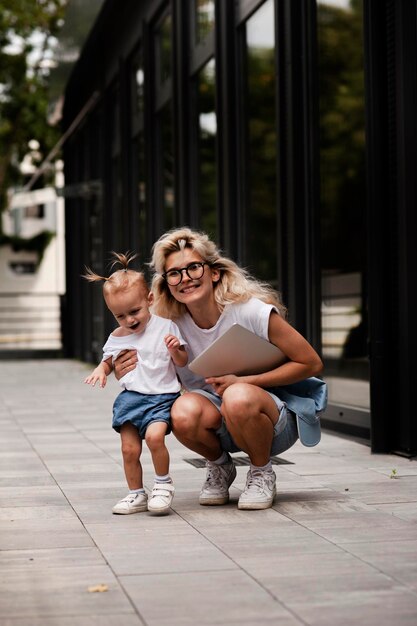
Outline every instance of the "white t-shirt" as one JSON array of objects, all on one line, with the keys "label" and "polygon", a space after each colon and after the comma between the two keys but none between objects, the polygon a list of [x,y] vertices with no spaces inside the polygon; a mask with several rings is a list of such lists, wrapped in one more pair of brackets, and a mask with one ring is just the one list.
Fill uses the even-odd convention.
[{"label": "white t-shirt", "polygon": [[177,376],[176,369],[164,341],[164,337],[168,334],[175,335],[180,341],[181,345],[186,345],[176,324],[170,320],[152,314],[150,319],[142,333],[119,337],[110,335],[103,348],[103,361],[110,357],[114,360],[121,351],[128,349],[136,350],[138,355],[138,362],[135,369],[124,376],[119,380],[119,384],[125,389],[147,394],[177,393],[181,387]]},{"label": "white t-shirt", "polygon": [[[188,312],[175,320],[180,332],[187,342],[188,364],[236,322],[268,341],[268,328],[271,311],[278,311],[274,305],[265,303],[256,298],[252,298],[248,301],[243,303],[235,303],[226,305],[216,324],[212,328],[204,329],[197,326]],[[177,367],[178,374],[184,387],[188,390],[197,389],[204,389],[215,394],[214,388],[205,382],[203,378],[194,373],[186,366],[182,368]]]}]

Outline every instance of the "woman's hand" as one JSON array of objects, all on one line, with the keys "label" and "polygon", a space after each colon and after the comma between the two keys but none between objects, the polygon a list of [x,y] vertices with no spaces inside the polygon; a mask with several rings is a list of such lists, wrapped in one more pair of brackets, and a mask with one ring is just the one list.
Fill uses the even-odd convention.
[{"label": "woman's hand", "polygon": [[212,385],[218,395],[222,396],[226,388],[238,381],[238,376],[231,374],[219,377],[211,377],[204,380],[208,383]]},{"label": "woman's hand", "polygon": [[118,380],[129,372],[135,369],[138,359],[136,350],[125,350],[120,353],[114,362],[114,372],[115,376]]}]

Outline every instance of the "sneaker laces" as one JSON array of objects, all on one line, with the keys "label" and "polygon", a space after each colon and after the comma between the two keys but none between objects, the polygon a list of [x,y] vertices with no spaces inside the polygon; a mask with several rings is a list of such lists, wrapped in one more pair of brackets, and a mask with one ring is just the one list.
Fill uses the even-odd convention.
[{"label": "sneaker laces", "polygon": [[221,465],[216,464],[208,460],[206,465],[207,471],[206,480],[204,484],[203,489],[224,489],[228,488],[230,478],[231,478],[234,467],[233,463],[229,462]]},{"label": "sneaker laces", "polygon": [[[254,469],[249,471],[247,478],[246,486],[246,490],[250,490],[252,489],[256,491],[263,491],[264,485],[266,480],[266,476],[267,472],[258,469]],[[270,474],[270,472],[267,473]]]},{"label": "sneaker laces", "polygon": [[221,482],[222,474],[220,468],[220,466],[210,462],[207,462],[207,474],[205,483],[205,487],[211,487],[216,486],[216,483],[220,480]]}]

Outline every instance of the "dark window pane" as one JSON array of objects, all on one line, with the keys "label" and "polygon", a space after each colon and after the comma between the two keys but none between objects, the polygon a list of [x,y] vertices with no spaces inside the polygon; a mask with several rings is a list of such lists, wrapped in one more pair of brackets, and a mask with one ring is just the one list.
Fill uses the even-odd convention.
[{"label": "dark window pane", "polygon": [[159,149],[160,149],[162,169],[160,178],[162,183],[162,202],[163,226],[166,230],[172,228],[175,224],[174,208],[175,204],[174,177],[173,131],[171,105],[169,102],[162,110],[159,116],[160,144]]},{"label": "dark window pane", "polygon": [[112,219],[111,237],[116,250],[122,249],[124,245],[123,228],[124,227],[122,199],[122,182],[121,161],[119,157],[116,157],[111,160],[111,178],[110,182],[111,186],[111,204],[110,208]]},{"label": "dark window pane", "polygon": [[139,115],[143,115],[144,109],[144,72],[141,60],[135,67],[135,76],[136,98],[136,110]]},{"label": "dark window pane", "polygon": [[167,14],[161,22],[156,32],[156,56],[157,68],[158,84],[161,85],[165,83],[171,76],[172,70],[171,63],[172,41],[171,43],[172,29],[172,21],[171,14]]},{"label": "dark window pane", "polygon": [[112,94],[110,118],[109,131],[111,134],[111,153],[113,156],[118,154],[120,151],[120,117],[119,94],[119,89],[116,89]]},{"label": "dark window pane", "polygon": [[194,0],[195,4],[195,23],[196,27],[195,38],[197,44],[202,42],[213,29],[215,17],[215,5],[214,0]]},{"label": "dark window pane", "polygon": [[[318,11],[320,122],[321,216],[322,308],[322,331],[323,355],[326,361],[326,371],[341,376],[368,379],[366,270],[366,223],[365,118],[363,52],[363,29],[362,0],[338,2],[318,2]],[[342,389],[339,383],[339,397],[332,399],[361,406],[370,402],[366,394],[340,396]]]},{"label": "dark window pane", "polygon": [[146,243],[147,245],[146,234],[146,200],[145,153],[145,147],[144,136],[142,133],[137,136],[137,157],[138,167],[137,190],[138,222],[137,226],[139,231],[138,235],[139,245],[139,254],[142,262],[147,258]]},{"label": "dark window pane", "polygon": [[276,109],[275,105],[276,71],[274,56],[275,43],[274,26],[274,0],[268,0],[246,21],[246,37],[245,44],[247,73],[246,80],[247,84],[246,111],[247,119],[246,165],[244,175],[245,218],[244,222],[246,263],[257,276],[272,283],[276,282],[277,268],[276,240],[277,234],[276,183]]},{"label": "dark window pane", "polygon": [[198,164],[199,168],[198,177],[199,186],[198,190],[199,198],[200,227],[213,237],[217,237],[216,185],[216,141],[217,123],[215,107],[215,62],[213,58],[203,67],[198,76],[198,96],[197,100],[198,128]]},{"label": "dark window pane", "polygon": [[27,218],[32,218],[41,219],[45,217],[45,207],[42,203],[37,205],[27,206],[24,210],[24,217]]},{"label": "dark window pane", "polygon": [[135,190],[131,218],[129,222],[129,238],[132,243],[131,248],[138,252],[141,263],[147,260],[146,241],[146,178],[144,130],[144,99],[145,79],[142,48],[140,49],[132,60],[131,73],[131,106],[132,122],[131,126],[132,138],[131,148],[132,152],[130,163],[131,167],[131,179]]}]

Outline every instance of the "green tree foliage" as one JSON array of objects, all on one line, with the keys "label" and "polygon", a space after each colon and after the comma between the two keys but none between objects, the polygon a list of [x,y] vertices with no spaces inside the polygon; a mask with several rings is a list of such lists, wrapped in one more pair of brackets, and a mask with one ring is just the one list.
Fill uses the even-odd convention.
[{"label": "green tree foliage", "polygon": [[69,0],[0,0],[0,210],[4,209],[7,189],[25,183],[18,166],[28,151],[28,142],[35,138],[40,144],[39,153],[45,157],[58,139],[58,129],[50,127],[47,122],[49,61],[54,38],[63,24],[64,11]]},{"label": "green tree foliage", "polygon": [[15,236],[11,236],[0,233],[0,245],[9,245],[15,253],[23,250],[37,253],[37,264],[38,266],[41,262],[46,249],[55,235],[53,232],[45,230],[29,238],[23,238]]}]

